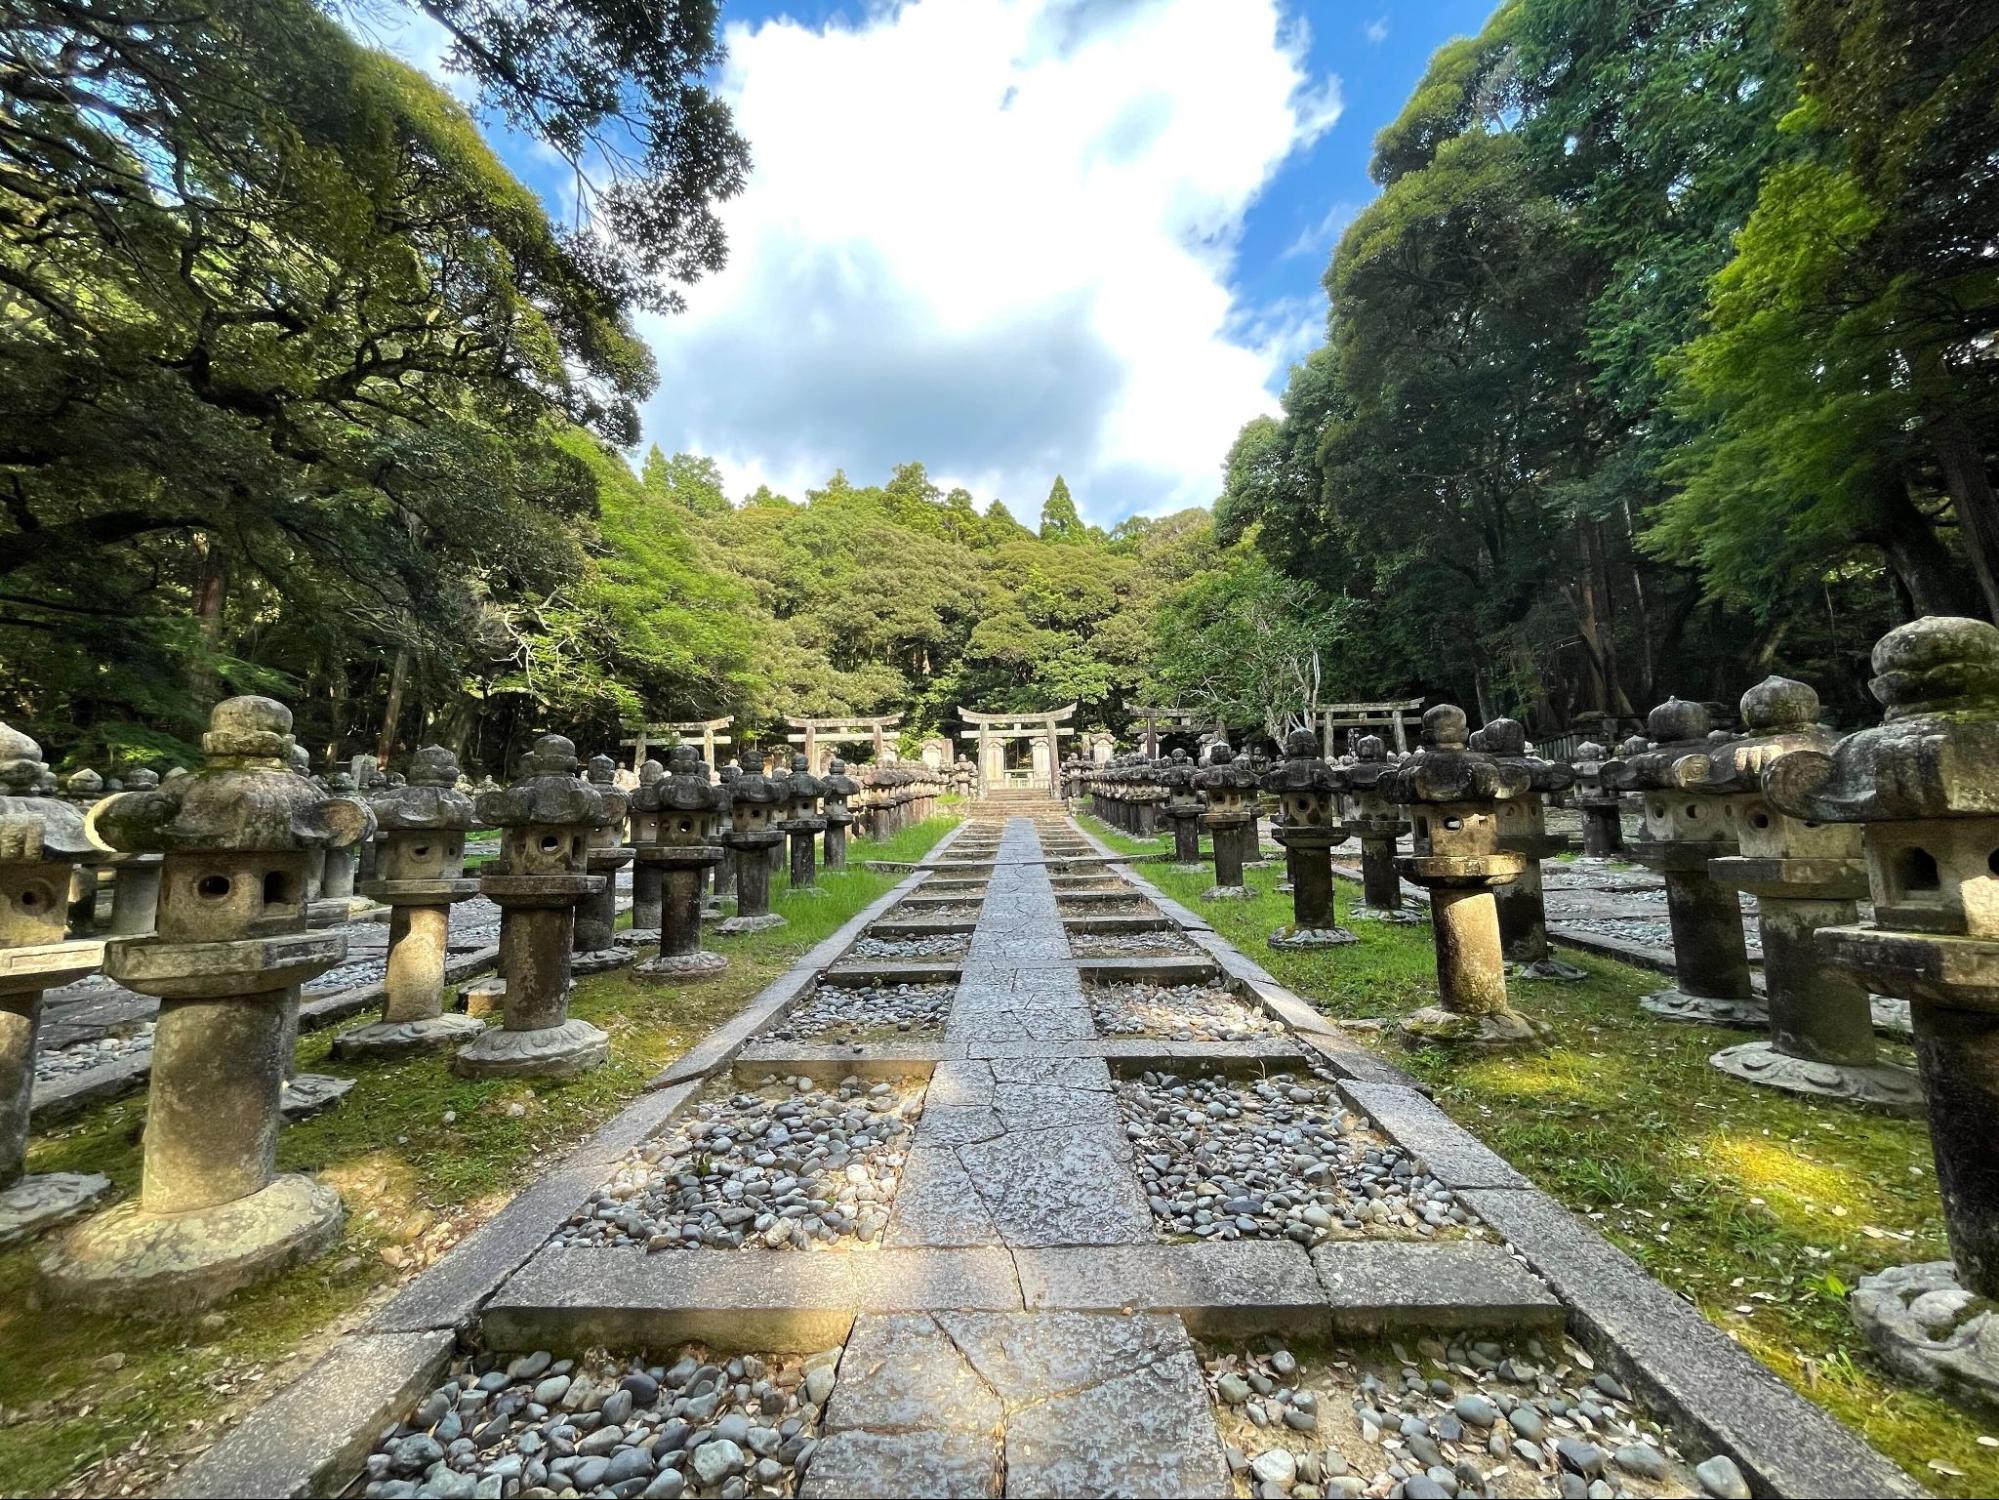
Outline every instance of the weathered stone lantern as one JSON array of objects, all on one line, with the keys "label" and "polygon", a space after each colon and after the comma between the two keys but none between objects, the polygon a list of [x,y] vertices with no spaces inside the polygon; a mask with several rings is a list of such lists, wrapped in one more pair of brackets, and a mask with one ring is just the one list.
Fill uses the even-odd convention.
[{"label": "weathered stone lantern", "polygon": [[1885,710],[1882,724],[1853,733],[1828,752],[1796,752],[1777,761],[1764,775],[1764,792],[1775,810],[1806,822],[1861,824],[1874,921],[1821,929],[1816,940],[1826,957],[1871,990],[1909,1000],[1951,1260],[1896,1267],[1861,1278],[1850,1303],[1854,1317],[1884,1361],[1908,1376],[1991,1408],[1999,1407],[1999,1154],[1993,1150],[1993,1121],[1999,1118],[1999,629],[1981,620],[1928,616],[1887,634],[1874,648],[1872,691]]},{"label": "weathered stone lantern", "polygon": [[1360,902],[1349,907],[1349,920],[1420,922],[1421,915],[1404,904],[1396,861],[1396,843],[1409,827],[1393,794],[1397,764],[1389,758],[1383,739],[1370,734],[1355,741],[1352,763],[1345,770],[1349,804],[1347,829],[1359,838],[1361,846],[1362,894]]},{"label": "weathered stone lantern", "polygon": [[[71,862],[69,870],[69,886],[67,896],[67,933],[79,939],[89,938],[96,927],[99,858]],[[104,778],[92,768],[84,767],[61,778],[62,796],[81,817],[87,817],[92,808],[105,796]]]},{"label": "weathered stone lantern", "polygon": [[727,841],[735,859],[738,913],[721,923],[716,931],[725,935],[784,927],[786,918],[769,910],[770,851],[783,845],[786,835],[775,823],[784,794],[779,785],[763,775],[762,752],[748,748],[738,756],[738,775],[729,788],[732,805],[732,826]]},{"label": "weathered stone lantern", "polygon": [[226,699],[212,710],[202,769],[149,790],[123,793],[94,809],[89,832],[108,847],[164,854],[157,931],[107,943],[104,972],[127,988],[160,998],[147,1103],[141,1193],[72,1229],[47,1254],[42,1269],[55,1294],[100,1309],[162,1311],[211,1303],[270,1272],[321,1251],[336,1235],[342,1212],[337,1192],[304,1176],[275,1174],[275,1150],[297,987],[344,959],[345,936],[307,926],[304,892],[309,852],[333,844],[349,846],[373,834],[373,815],[360,800],[327,796],[290,770],[292,714],[281,703],[253,696]]},{"label": "weathered stone lantern", "polygon": [[711,827],[712,840],[724,848],[724,856],[714,867],[713,894],[718,908],[725,901],[733,901],[736,893],[736,860],[730,851],[729,836],[733,828],[733,785],[740,773],[734,763],[724,763],[715,771],[713,783],[716,794],[716,810]]},{"label": "weathered stone lantern", "polygon": [[572,940],[572,973],[591,974],[626,966],[632,962],[631,950],[616,941],[617,872],[633,861],[634,850],[621,843],[630,795],[615,785],[616,764],[611,758],[602,754],[592,757],[587,766],[587,781],[602,799],[605,820],[590,831],[586,856],[588,873],[603,876],[602,884],[583,896],[577,905]]},{"label": "weathered stone lantern", "polygon": [[396,1057],[423,1050],[462,1043],[485,1029],[482,1019],[444,1009],[451,906],[477,895],[478,882],[464,875],[465,837],[476,821],[473,799],[456,789],[460,766],[450,750],[432,745],[414,753],[405,785],[379,787],[369,802],[383,836],[374,879],[366,883],[364,894],[391,906],[383,1019],[336,1036],[332,1052],[340,1059]]},{"label": "weathered stone lantern", "polygon": [[1795,819],[1772,805],[1764,794],[1765,780],[1785,757],[1802,752],[1831,754],[1841,736],[1818,723],[1819,697],[1806,683],[1773,676],[1744,693],[1740,707],[1745,734],[1675,762],[1673,773],[1683,786],[1734,799],[1740,853],[1711,860],[1710,872],[1720,883],[1756,894],[1772,1038],[1725,1047],[1710,1060],[1725,1073],[1789,1091],[1856,1102],[1899,1113],[1920,1113],[1923,1095],[1914,1072],[1879,1058],[1867,991],[1827,958],[1815,941],[1818,930],[1855,923],[1858,899],[1867,893],[1860,828],[1852,823]]},{"label": "weathered stone lantern", "polygon": [[1517,878],[1526,860],[1501,848],[1497,803],[1528,793],[1528,773],[1469,750],[1466,716],[1449,704],[1429,708],[1423,719],[1424,750],[1400,766],[1393,783],[1396,799],[1410,808],[1414,853],[1397,861],[1402,876],[1430,891],[1440,1002],[1406,1017],[1400,1030],[1410,1045],[1438,1044],[1483,1049],[1540,1046],[1544,1029],[1509,1005],[1494,889]]},{"label": "weathered stone lantern", "polygon": [[704,872],[725,857],[725,849],[714,840],[723,790],[709,782],[705,765],[692,745],[678,745],[669,751],[667,776],[640,788],[634,803],[647,814],[654,840],[637,848],[638,867],[659,870],[663,886],[662,918],[657,955],[638,964],[634,974],[648,978],[697,979],[725,971],[728,959],[700,948]]},{"label": "weathered stone lantern", "polygon": [[1642,1007],[1670,1019],[1760,1029],[1768,1020],[1767,1008],[1752,988],[1741,912],[1735,891],[1712,877],[1708,862],[1737,852],[1735,798],[1682,787],[1671,770],[1677,760],[1710,749],[1708,711],[1700,704],[1672,698],[1653,709],[1647,719],[1651,746],[1629,754],[1635,741],[1627,741],[1619,758],[1603,764],[1600,775],[1607,790],[1640,793],[1646,837],[1627,846],[1629,857],[1661,873],[1665,883],[1676,971],[1676,986],[1645,996]]},{"label": "weathered stone lantern", "polygon": [[820,806],[824,791],[823,783],[811,773],[809,760],[802,752],[793,755],[788,782],[788,814],[782,826],[790,841],[790,888],[795,893],[819,893],[816,884],[816,838],[827,826]]},{"label": "weathered stone lantern", "polygon": [[847,830],[854,820],[854,814],[848,805],[848,799],[860,791],[859,784],[846,774],[847,768],[843,760],[836,757],[831,761],[828,775],[821,780],[824,803],[825,832],[824,837],[825,866],[830,871],[846,868]]},{"label": "weathered stone lantern", "polygon": [[1283,817],[1277,836],[1289,855],[1294,923],[1269,934],[1268,945],[1279,950],[1336,946],[1356,941],[1354,933],[1337,925],[1330,849],[1346,840],[1349,832],[1338,822],[1339,773],[1318,755],[1317,737],[1309,728],[1295,731],[1286,740],[1286,760],[1262,776],[1262,789],[1278,797]]},{"label": "weathered stone lantern", "polygon": [[1246,756],[1236,757],[1225,740],[1217,740],[1209,748],[1207,766],[1196,774],[1195,783],[1207,800],[1201,822],[1210,832],[1217,883],[1204,893],[1204,899],[1247,899],[1253,894],[1244,881],[1245,841],[1252,826],[1257,781]]},{"label": "weathered stone lantern", "polygon": [[72,805],[37,792],[46,769],[35,741],[0,723],[0,1249],[50,1229],[89,1210],[109,1190],[109,1180],[98,1174],[60,1173],[25,1175],[39,1022],[44,992],[93,973],[102,961],[102,946],[95,941],[65,942],[67,894],[74,865],[98,852],[84,834],[84,818]]},{"label": "weathered stone lantern", "polygon": [[547,734],[522,758],[516,780],[510,786],[479,794],[475,804],[479,822],[501,829],[501,853],[479,875],[480,892],[501,908],[500,965],[504,985],[502,1025],[487,1030],[454,1056],[453,1071],[473,1077],[567,1077],[602,1065],[608,1053],[608,1036],[601,1028],[567,1014],[572,975],[573,930],[579,901],[596,892],[609,877],[588,873],[590,834],[618,818],[599,787],[578,780],[576,747],[564,736]]},{"label": "weathered stone lantern", "polygon": [[1503,953],[1519,977],[1546,980],[1580,981],[1588,977],[1585,970],[1554,958],[1548,942],[1541,861],[1569,849],[1569,839],[1546,830],[1545,809],[1549,795],[1565,789],[1574,782],[1571,768],[1530,754],[1522,724],[1510,718],[1493,719],[1481,732],[1483,752],[1528,776],[1526,791],[1496,803],[1501,849],[1523,856],[1524,863],[1519,877],[1495,889]]},{"label": "weathered stone lantern", "polygon": [[1621,796],[1603,786],[1601,771],[1609,753],[1602,744],[1586,740],[1577,749],[1574,764],[1574,799],[1583,827],[1583,854],[1590,858],[1609,858],[1623,850]]},{"label": "weathered stone lantern", "polygon": [[1172,830],[1174,846],[1174,863],[1181,871],[1191,871],[1200,867],[1200,820],[1206,807],[1196,784],[1197,769],[1187,751],[1182,748],[1174,751],[1160,774],[1160,782],[1167,795],[1160,812]]},{"label": "weathered stone lantern", "polygon": [[[635,855],[632,880],[633,901],[630,927],[617,940],[633,947],[658,942],[662,920],[664,865],[644,858],[642,853]],[[640,770],[638,788],[630,795],[628,806],[629,844],[638,852],[660,842],[658,797],[650,791],[666,778],[666,769],[657,759],[647,758]]]},{"label": "weathered stone lantern", "polygon": [[[112,936],[135,936],[154,930],[163,856],[155,852],[103,853],[100,860],[111,868],[113,885],[109,932]],[[132,770],[125,780],[125,790],[153,790],[161,784],[158,774],[145,767]]]},{"label": "weathered stone lantern", "polygon": [[[310,919],[337,922],[353,920],[373,904],[356,893],[356,875],[360,852],[358,844],[341,847],[329,846],[324,853],[319,896]],[[342,769],[329,772],[321,783],[326,791],[337,796],[355,796],[357,785],[352,775]]]}]

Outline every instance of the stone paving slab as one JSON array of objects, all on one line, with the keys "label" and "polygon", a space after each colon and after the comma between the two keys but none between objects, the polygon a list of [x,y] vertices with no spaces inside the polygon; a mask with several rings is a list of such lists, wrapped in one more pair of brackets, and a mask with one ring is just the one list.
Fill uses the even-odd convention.
[{"label": "stone paving slab", "polygon": [[1012,1257],[999,1247],[825,1251],[689,1249],[647,1253],[645,1249],[547,1246],[506,1282],[485,1308],[481,1331],[488,1347],[503,1350],[632,1346],[657,1347],[693,1340],[730,1348],[812,1351],[842,1342],[860,1312],[903,1312],[939,1307],[1006,1311],[1023,1306]]},{"label": "stone paving slab", "polygon": [[1162,1312],[1178,1314],[1190,1330],[1202,1336],[1246,1336],[1262,1333],[1298,1334],[1326,1326],[1327,1295],[1304,1248],[1289,1241],[1243,1241],[1229,1243],[1133,1244],[1102,1247],[1021,1249],[1014,1252],[1027,1308],[1095,1312]]},{"label": "stone paving slab", "polygon": [[341,1493],[358,1471],[379,1430],[432,1386],[454,1350],[455,1339],[447,1332],[354,1335],[341,1340],[307,1374],[264,1405],[170,1481],[163,1494],[176,1497],[285,1497]]},{"label": "stone paving slab", "polygon": [[1428,1098],[1410,1087],[1347,1081],[1338,1085],[1340,1094],[1385,1134],[1425,1162],[1432,1174],[1454,1190],[1477,1188],[1525,1188],[1528,1182],[1508,1163],[1452,1120]]},{"label": "stone paving slab", "polygon": [[1912,1496],[1924,1493],[1906,1474],[1826,1412],[1799,1395],[1733,1340],[1584,1223],[1538,1191],[1470,1190],[1464,1198],[1487,1223],[1504,1235],[1567,1304],[1570,1327],[1591,1351],[1695,1445],[1725,1451],[1735,1459],[1755,1493],[1782,1496]]},{"label": "stone paving slab", "polygon": [[1310,1260],[1326,1295],[1331,1332],[1369,1336],[1410,1330],[1519,1329],[1553,1333],[1564,1325],[1564,1309],[1559,1299],[1518,1261],[1493,1244],[1476,1241],[1432,1243],[1354,1240],[1324,1242],[1312,1250]]}]

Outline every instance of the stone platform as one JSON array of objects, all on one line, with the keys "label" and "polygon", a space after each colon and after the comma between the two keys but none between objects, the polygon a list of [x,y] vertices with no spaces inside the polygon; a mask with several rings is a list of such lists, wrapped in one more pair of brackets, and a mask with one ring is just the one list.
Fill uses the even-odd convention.
[{"label": "stone platform", "polygon": [[[662,1074],[655,1086],[180,1477],[183,1495],[361,1493],[446,1459],[434,1440],[460,1391],[518,1381],[523,1394],[443,1479],[451,1492],[528,1471],[555,1492],[843,1495],[1284,1495],[1338,1451],[1379,1471],[1321,1493],[1384,1493],[1423,1474],[1429,1448],[1472,1468],[1511,1463],[1551,1495],[1566,1465],[1624,1459],[1686,1488],[1697,1462],[1722,1462],[1758,1495],[1919,1495],[1920,1488],[1449,1119],[1411,1078],[1356,1044],[1065,819],[1017,817],[962,829],[914,873]],[[776,1036],[822,985],[905,983],[909,967],[854,956],[855,945],[970,845],[990,871],[938,1036],[829,1043]],[[1573,1401],[1510,1411],[1505,1459],[1487,1457],[1485,1396],[1405,1395],[1400,1433],[1385,1432],[1373,1387],[1304,1389],[1289,1340],[1361,1363],[1401,1341],[1499,1381],[1543,1369],[1542,1393],[1587,1385],[1601,1428],[1576,1426]],[[1057,900],[1061,861],[1083,856],[1157,910],[1193,957],[1077,959]],[[717,1415],[710,1374],[735,1359],[746,1372],[802,1368],[804,1381],[764,1395],[783,1428]],[[1146,1019],[1195,1004],[1235,1006],[1258,1023],[1230,1041],[1145,1034]],[[597,1348],[632,1376],[581,1401],[541,1371]],[[1140,1034],[1103,1035],[1097,1019],[1137,987]],[[898,1133],[870,1125],[892,1107],[915,1125]],[[839,1194],[864,1187],[861,1233]],[[618,1233],[578,1239],[593,1217],[618,1221]],[[847,1079],[838,1106],[810,1103]]]}]

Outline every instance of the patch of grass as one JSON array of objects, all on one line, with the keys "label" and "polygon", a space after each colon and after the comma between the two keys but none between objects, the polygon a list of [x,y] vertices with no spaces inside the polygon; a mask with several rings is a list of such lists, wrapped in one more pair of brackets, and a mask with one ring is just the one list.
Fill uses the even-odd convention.
[{"label": "patch of grass", "polygon": [[[1941,1495],[1999,1494],[1999,1450],[1978,1445],[1992,1425],[1931,1395],[1905,1387],[1876,1362],[1843,1307],[1845,1290],[1874,1269],[1948,1256],[1926,1126],[1739,1083],[1708,1064],[1711,1053],[1745,1038],[1739,1032],[1667,1022],[1638,1009],[1637,999],[1662,983],[1658,977],[1613,961],[1564,952],[1590,976],[1583,983],[1515,982],[1513,1003],[1552,1026],[1559,1041],[1547,1054],[1457,1059],[1435,1048],[1410,1052],[1396,1039],[1391,1023],[1434,997],[1434,956],[1429,926],[1356,923],[1357,944],[1311,954],[1269,951],[1267,933],[1291,919],[1290,898],[1273,892],[1281,870],[1249,871],[1255,900],[1203,903],[1211,878],[1149,864],[1144,877],[1209,920],[1216,930],[1332,1017],[1385,1019],[1383,1030],[1355,1028],[1355,1038],[1433,1085],[1440,1105],[1559,1201],[1576,1211],[1804,1394],[1823,1405]],[[1167,841],[1132,839],[1087,816],[1089,830],[1121,853],[1158,853]],[[1356,891],[1340,883],[1341,910]]]},{"label": "patch of grass", "polygon": [[[361,1080],[339,1108],[280,1134],[279,1168],[316,1173],[339,1187],[348,1210],[340,1241],[323,1257],[234,1298],[206,1318],[159,1322],[36,1306],[32,1250],[0,1252],[0,1492],[98,1494],[152,1490],[169,1470],[214,1441],[222,1425],[282,1386],[318,1352],[499,1209],[511,1196],[643,1091],[645,1082],[898,879],[855,868],[821,877],[822,895],[794,895],[779,881],[772,907],[789,918],[784,929],[712,942],[732,960],[727,973],[697,984],[653,984],[620,970],[578,980],[570,1011],[611,1033],[610,1060],[593,1073],[560,1082],[461,1079],[448,1070],[446,1054],[359,1066],[330,1060],[331,1031],[307,1034],[297,1050],[300,1067]],[[102,1106],[31,1143],[30,1171],[103,1171],[123,1195],[139,1186],[143,1095]],[[855,858],[917,858],[958,820],[941,816],[899,835],[888,851],[862,840],[850,846]]]}]

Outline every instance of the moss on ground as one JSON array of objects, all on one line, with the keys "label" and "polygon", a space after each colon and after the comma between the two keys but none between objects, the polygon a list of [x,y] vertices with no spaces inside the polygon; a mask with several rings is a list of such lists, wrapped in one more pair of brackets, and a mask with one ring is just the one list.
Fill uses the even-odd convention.
[{"label": "moss on ground", "polygon": [[[0,1494],[131,1494],[155,1489],[166,1472],[213,1442],[221,1426],[285,1384],[309,1358],[498,1210],[508,1199],[644,1090],[647,1081],[864,906],[890,889],[899,877],[852,869],[821,876],[822,896],[794,895],[778,880],[772,907],[789,918],[786,928],[709,943],[733,960],[726,974],[697,984],[648,984],[621,970],[578,980],[570,1011],[611,1033],[610,1061],[598,1071],[564,1082],[465,1080],[451,1074],[442,1055],[358,1067],[330,1062],[331,1030],[305,1035],[297,1052],[301,1067],[362,1079],[338,1109],[282,1131],[279,1167],[318,1174],[339,1187],[348,1210],[339,1243],[317,1261],[237,1296],[204,1318],[160,1323],[35,1306],[33,1256],[26,1247],[0,1254]],[[100,1107],[31,1143],[30,1171],[103,1171],[121,1195],[137,1190],[144,1097],[136,1096]],[[941,816],[880,844],[856,841],[853,858],[910,859],[928,849],[958,820]]]},{"label": "moss on ground", "polygon": [[[1357,944],[1317,952],[1272,952],[1265,937],[1291,919],[1290,898],[1273,892],[1282,868],[1248,871],[1253,901],[1202,902],[1212,876],[1179,874],[1163,863],[1141,866],[1145,879],[1202,914],[1218,932],[1327,1014],[1357,1023],[1356,1038],[1433,1085],[1439,1104],[1554,1197],[1579,1213],[1799,1390],[1834,1413],[1940,1495],[1999,1495],[1999,1426],[1898,1382],[1876,1362],[1844,1309],[1846,1291],[1861,1275],[1894,1264],[1948,1257],[1926,1126],[1741,1084],[1708,1065],[1710,1054],[1745,1037],[1739,1032],[1662,1021],[1637,1008],[1638,998],[1661,984],[1659,977],[1610,960],[1564,952],[1590,975],[1585,983],[1515,982],[1513,1003],[1552,1026],[1560,1041],[1548,1054],[1457,1060],[1435,1049],[1411,1053],[1395,1038],[1393,1022],[1434,997],[1434,961],[1430,926],[1356,923]],[[1166,841],[1132,839],[1086,817],[1089,830],[1123,853],[1159,853]],[[1340,884],[1341,910],[1355,888]]]}]

